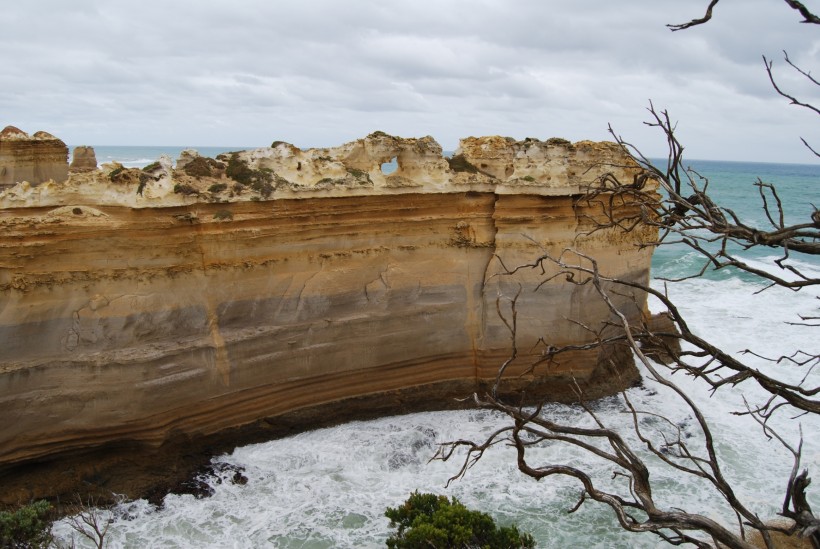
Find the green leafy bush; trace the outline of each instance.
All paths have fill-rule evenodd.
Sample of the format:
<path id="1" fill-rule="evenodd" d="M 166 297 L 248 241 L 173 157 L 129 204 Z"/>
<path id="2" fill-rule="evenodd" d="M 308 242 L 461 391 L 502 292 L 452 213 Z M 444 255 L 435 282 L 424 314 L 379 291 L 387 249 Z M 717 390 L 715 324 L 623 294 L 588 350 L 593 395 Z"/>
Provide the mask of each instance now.
<path id="1" fill-rule="evenodd" d="M 212 184 L 208 189 L 209 192 L 214 193 L 219 193 L 227 189 L 228 185 L 224 183 L 215 183 L 217 184 Z"/>
<path id="2" fill-rule="evenodd" d="M 20 508 L 13 512 L 0 512 L 0 547 L 18 549 L 36 549 L 49 547 L 52 541 L 51 530 L 51 522 L 46 518 L 52 507 L 47 501 L 40 500 Z"/>
<path id="3" fill-rule="evenodd" d="M 535 547 L 535 543 L 531 535 L 520 533 L 516 526 L 498 528 L 492 518 L 485 513 L 469 510 L 455 498 L 450 498 L 415 491 L 399 508 L 388 508 L 385 514 L 391 521 L 391 527 L 397 527 L 396 533 L 387 539 L 387 546 L 392 549 L 466 548 L 499 549 L 522 548 L 529 549 Z"/>

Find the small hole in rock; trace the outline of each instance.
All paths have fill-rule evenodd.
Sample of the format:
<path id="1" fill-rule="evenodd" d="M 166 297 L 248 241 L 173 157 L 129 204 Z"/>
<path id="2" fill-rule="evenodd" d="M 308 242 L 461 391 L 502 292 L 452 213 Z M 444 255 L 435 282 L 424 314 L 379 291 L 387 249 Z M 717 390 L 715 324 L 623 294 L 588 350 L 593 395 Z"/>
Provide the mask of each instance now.
<path id="1" fill-rule="evenodd" d="M 73 208 L 72 213 L 75 215 L 82 215 L 83 212 L 81 208 L 75 208 L 77 207 Z"/>
<path id="2" fill-rule="evenodd" d="M 393 157 L 390 161 L 381 164 L 381 170 L 384 175 L 388 175 L 394 172 L 398 169 L 397 157 Z"/>

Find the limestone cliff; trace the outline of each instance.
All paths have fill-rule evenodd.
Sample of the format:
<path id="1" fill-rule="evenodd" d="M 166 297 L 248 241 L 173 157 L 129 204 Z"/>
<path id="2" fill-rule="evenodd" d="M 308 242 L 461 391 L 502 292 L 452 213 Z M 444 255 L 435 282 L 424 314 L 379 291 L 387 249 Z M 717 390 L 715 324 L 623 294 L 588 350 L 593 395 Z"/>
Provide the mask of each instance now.
<path id="1" fill-rule="evenodd" d="M 64 182 L 68 176 L 68 149 L 62 141 L 47 132 L 39 131 L 31 136 L 15 127 L 7 126 L 0 134 L 0 190 L 16 183 L 25 181 L 32 185 L 48 181 Z"/>
<path id="2" fill-rule="evenodd" d="M 598 258 L 608 274 L 647 281 L 651 252 L 634 245 L 648 234 L 605 231 L 586 234 L 586 224 L 599 213 L 576 201 L 585 186 L 607 171 L 629 178 L 635 164 L 613 143 L 468 138 L 450 160 L 432 138 L 403 139 L 377 133 L 337 148 L 301 150 L 287 143 L 208 159 L 188 150 L 175 169 L 167 158 L 138 171 L 110 165 L 94 172 L 75 174 L 64 184 L 19 185 L 0 194 L 0 406 L 0 468 L 103 447 L 145 451 L 179 440 L 194 440 L 246 426 L 275 430 L 278 423 L 342 420 L 349 410 L 395 412 L 450 404 L 491 380 L 509 352 L 509 335 L 496 311 L 497 299 L 509 299 L 520 287 L 518 344 L 522 356 L 511 371 L 513 383 L 554 399 L 568 400 L 573 375 L 593 396 L 612 392 L 636 379 L 630 356 L 620 357 L 621 379 L 604 373 L 605 355 L 579 352 L 573 360 L 521 378 L 515 376 L 539 354 L 535 342 L 546 334 L 554 344 L 585 342 L 590 336 L 567 318 L 595 327 L 609 318 L 607 312 L 586 299 L 585 290 L 555 279 L 533 291 L 545 275 L 533 269 L 502 277 L 503 267 L 524 264 L 543 252 L 575 247 Z M 380 167 L 395 158 L 398 168 L 387 175 Z"/>

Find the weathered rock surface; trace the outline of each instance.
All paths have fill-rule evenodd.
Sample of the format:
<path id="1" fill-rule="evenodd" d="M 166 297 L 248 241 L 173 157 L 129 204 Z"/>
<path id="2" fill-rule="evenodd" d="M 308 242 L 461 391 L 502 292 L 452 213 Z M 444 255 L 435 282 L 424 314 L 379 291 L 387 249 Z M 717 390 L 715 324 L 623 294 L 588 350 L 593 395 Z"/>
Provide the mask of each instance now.
<path id="1" fill-rule="evenodd" d="M 579 193 L 605 171 L 629 178 L 633 163 L 614 143 L 515 141 L 495 137 L 464 140 L 453 168 L 432 138 L 402 139 L 378 133 L 337 148 L 302 150 L 285 143 L 208 160 L 189 152 L 181 170 L 164 161 L 138 171 L 114 167 L 72 177 L 65 185 L 19 186 L 0 194 L 0 296 L 0 465 L 18 479 L 21 465 L 106 448 L 118 456 L 155 453 L 238 432 L 274 435 L 296 426 L 324 424 L 354 416 L 447 406 L 485 386 L 510 352 L 510 335 L 498 313 L 518 291 L 518 358 L 509 371 L 509 384 L 558 400 L 571 400 L 573 377 L 593 396 L 611 393 L 636 380 L 630 354 L 617 351 L 587 352 L 518 377 L 540 354 L 539 337 L 556 344 L 588 342 L 590 335 L 567 318 L 595 327 L 609 319 L 608 311 L 589 298 L 590 288 L 571 286 L 558 277 L 535 289 L 549 274 L 530 268 L 505 276 L 504 269 L 573 247 L 596 257 L 607 274 L 647 281 L 651 250 L 635 246 L 648 233 L 605 230 L 587 234 L 591 220 L 601 213 L 578 202 Z M 72 474 L 53 481 L 68 486 L 88 481 L 89 465 L 78 460 Z M 385 176 L 380 165 L 395 158 L 399 169 Z M 611 352 L 622 370 L 617 377 L 607 370 Z M 21 485 L 15 496 L 30 496 L 32 488 Z M 104 485 L 112 490 L 117 481 L 112 473 Z"/>
<path id="2" fill-rule="evenodd" d="M 71 173 L 89 172 L 97 169 L 97 162 L 95 152 L 92 146 L 78 146 L 73 149 L 72 160 L 69 169 Z"/>
<path id="3" fill-rule="evenodd" d="M 23 181 L 33 185 L 48 181 L 63 182 L 68 178 L 68 149 L 65 143 L 47 132 L 39 131 L 32 136 L 12 126 L 7 126 L 0 134 L 0 190 Z"/>

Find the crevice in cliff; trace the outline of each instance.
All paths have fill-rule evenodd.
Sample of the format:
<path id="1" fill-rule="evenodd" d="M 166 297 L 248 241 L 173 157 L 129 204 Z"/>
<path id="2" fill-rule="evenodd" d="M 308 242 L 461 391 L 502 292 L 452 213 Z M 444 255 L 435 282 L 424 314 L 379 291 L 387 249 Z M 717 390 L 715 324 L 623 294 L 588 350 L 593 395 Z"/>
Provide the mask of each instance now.
<path id="1" fill-rule="evenodd" d="M 488 242 L 486 260 L 481 269 L 480 292 L 478 296 L 479 302 L 479 315 L 480 321 L 475 323 L 476 327 L 476 332 L 472 334 L 471 340 L 473 361 L 474 377 L 477 381 L 479 378 L 479 361 L 478 350 L 482 347 L 481 343 L 485 337 L 485 332 L 487 324 L 488 306 L 488 297 L 486 294 L 486 289 L 487 281 L 490 275 L 489 271 L 497 252 L 497 238 L 498 234 L 497 215 L 497 209 L 500 196 L 496 193 L 492 193 L 493 198 L 490 218 L 491 224 L 491 238 Z"/>
<path id="2" fill-rule="evenodd" d="M 213 293 L 206 288 L 203 294 L 207 320 L 207 328 L 214 351 L 214 364 L 222 385 L 228 388 L 231 384 L 231 364 L 227 352 L 225 340 L 220 329 L 219 316 L 217 310 L 219 304 Z M 194 246 L 200 257 L 200 265 L 203 278 L 207 281 L 208 273 L 208 264 L 205 249 L 202 243 L 202 235 L 204 228 L 197 223 L 193 228 L 193 236 Z M 198 216 L 196 211 L 193 216 Z"/>

